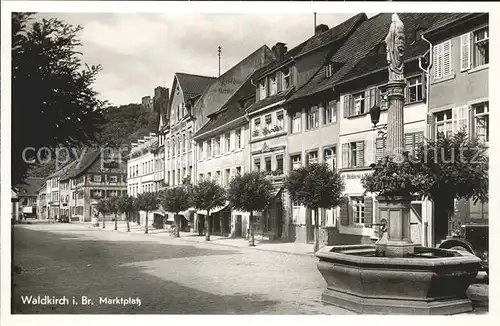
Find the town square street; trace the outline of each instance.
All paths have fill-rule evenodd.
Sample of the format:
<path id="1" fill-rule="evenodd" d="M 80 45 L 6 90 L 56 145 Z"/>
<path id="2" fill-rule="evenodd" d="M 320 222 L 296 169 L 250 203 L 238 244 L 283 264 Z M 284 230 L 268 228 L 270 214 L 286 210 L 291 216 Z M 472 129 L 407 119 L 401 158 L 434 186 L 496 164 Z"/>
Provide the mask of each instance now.
<path id="1" fill-rule="evenodd" d="M 13 232 L 14 258 L 12 313 L 87 314 L 250 314 L 349 314 L 353 313 L 320 303 L 320 296 L 326 285 L 316 267 L 316 258 L 311 255 L 302 255 L 232 247 L 145 234 L 113 231 L 113 223 L 108 223 L 105 230 L 85 224 L 44 224 L 16 225 Z M 477 288 L 473 295 L 480 298 L 487 288 Z M 487 312 L 487 306 L 478 304 L 475 313 Z"/>

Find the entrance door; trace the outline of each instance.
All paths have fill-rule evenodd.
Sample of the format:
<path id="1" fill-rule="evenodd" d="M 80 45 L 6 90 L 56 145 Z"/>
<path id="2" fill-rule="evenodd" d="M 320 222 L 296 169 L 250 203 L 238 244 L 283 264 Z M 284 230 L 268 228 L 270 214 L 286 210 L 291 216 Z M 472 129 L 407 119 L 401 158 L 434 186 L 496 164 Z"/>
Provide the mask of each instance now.
<path id="1" fill-rule="evenodd" d="M 235 237 L 242 237 L 242 216 L 240 215 L 236 215 L 235 218 Z"/>

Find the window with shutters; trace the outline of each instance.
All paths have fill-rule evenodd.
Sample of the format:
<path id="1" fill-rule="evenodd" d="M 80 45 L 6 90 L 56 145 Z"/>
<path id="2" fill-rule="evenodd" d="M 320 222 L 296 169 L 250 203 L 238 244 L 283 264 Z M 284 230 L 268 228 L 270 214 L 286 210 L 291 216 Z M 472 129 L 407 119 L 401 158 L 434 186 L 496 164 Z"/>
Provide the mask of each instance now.
<path id="1" fill-rule="evenodd" d="M 285 111 L 281 110 L 276 113 L 276 116 L 277 120 L 276 124 L 279 128 L 281 130 L 285 129 L 284 128 L 284 112 Z"/>
<path id="2" fill-rule="evenodd" d="M 316 151 L 311 151 L 313 152 L 309 152 L 307 157 L 308 159 L 308 164 L 311 164 L 318 163 L 318 152 Z"/>
<path id="3" fill-rule="evenodd" d="M 259 158 L 255 158 L 254 161 L 254 169 L 257 171 L 261 171 L 261 161 L 260 156 Z"/>
<path id="4" fill-rule="evenodd" d="M 354 224 L 364 224 L 365 222 L 365 208 L 364 197 L 351 197 L 352 209 L 353 215 L 352 219 Z"/>
<path id="5" fill-rule="evenodd" d="M 324 111 L 324 118 L 323 120 L 324 124 L 335 123 L 337 122 L 337 102 L 334 100 L 328 102 Z"/>
<path id="6" fill-rule="evenodd" d="M 296 170 L 300 168 L 301 166 L 301 156 L 302 155 L 299 154 L 291 156 L 292 168 L 292 170 Z"/>
<path id="7" fill-rule="evenodd" d="M 452 110 L 444 110 L 446 111 L 442 111 L 435 114 L 436 138 L 441 135 L 446 136 L 444 137 L 449 137 L 452 135 L 453 131 L 453 127 Z"/>
<path id="8" fill-rule="evenodd" d="M 206 144 L 207 144 L 206 146 L 207 150 L 206 157 L 211 157 L 212 155 L 212 140 L 210 139 L 211 140 L 207 140 Z"/>
<path id="9" fill-rule="evenodd" d="M 281 71 L 282 81 L 282 86 L 283 90 L 285 90 L 292 86 L 291 73 L 291 69 L 289 66 Z"/>
<path id="10" fill-rule="evenodd" d="M 231 140 L 230 133 L 226 133 L 224 139 L 225 137 L 225 151 L 228 152 L 231 150 Z"/>
<path id="11" fill-rule="evenodd" d="M 356 168 L 364 166 L 364 141 L 360 141 L 356 142 L 353 142 L 342 145 L 342 164 L 343 168 Z"/>
<path id="12" fill-rule="evenodd" d="M 319 126 L 319 113 L 318 106 L 312 106 L 314 107 L 309 107 L 307 111 L 307 124 L 306 126 L 307 130 L 308 130 L 320 127 Z"/>
<path id="13" fill-rule="evenodd" d="M 488 101 L 483 103 L 477 104 L 472 106 L 474 117 L 473 123 L 474 125 L 473 129 L 474 131 L 474 136 L 476 136 L 480 142 L 485 143 L 489 142 L 489 114 Z"/>
<path id="14" fill-rule="evenodd" d="M 405 99 L 408 104 L 422 101 L 424 97 L 425 93 L 425 91 L 423 85 L 423 76 L 419 75 L 421 76 L 412 77 L 407 79 L 407 87 L 405 95 Z"/>
<path id="15" fill-rule="evenodd" d="M 489 64 L 489 31 L 488 27 L 479 30 L 473 33 L 474 46 L 473 51 L 473 66 L 476 67 Z"/>
<path id="16" fill-rule="evenodd" d="M 331 62 L 327 64 L 325 68 L 326 70 L 325 72 L 326 78 L 330 78 L 333 75 L 334 71 L 334 64 Z"/>
<path id="17" fill-rule="evenodd" d="M 235 131 L 236 144 L 236 148 L 238 149 L 242 148 L 242 137 L 241 132 L 242 132 L 241 128 Z"/>
<path id="18" fill-rule="evenodd" d="M 267 81 L 265 78 L 263 81 L 259 83 L 259 99 L 261 100 L 266 98 L 267 94 Z"/>
<path id="19" fill-rule="evenodd" d="M 301 111 L 297 111 L 293 113 L 292 118 L 292 128 L 291 132 L 294 133 L 302 132 L 301 131 L 301 119 L 302 119 L 301 115 Z"/>
<path id="20" fill-rule="evenodd" d="M 376 139 L 375 149 L 376 147 L 376 162 L 377 162 L 384 158 L 385 155 L 384 154 L 386 146 L 386 138 L 382 137 L 380 137 Z"/>
<path id="21" fill-rule="evenodd" d="M 264 158 L 265 167 L 264 167 L 266 172 L 271 172 L 272 170 L 272 165 L 271 156 L 268 156 Z"/>
<path id="22" fill-rule="evenodd" d="M 449 40 L 434 46 L 433 51 L 433 55 L 434 79 L 439 79 L 451 76 L 452 74 L 452 65 L 451 44 L 451 40 Z"/>
<path id="23" fill-rule="evenodd" d="M 413 156 L 417 154 L 417 149 L 423 144 L 424 140 L 424 136 L 423 132 L 416 132 L 412 133 L 406 133 L 405 136 L 405 149 L 409 154 Z"/>
<path id="24" fill-rule="evenodd" d="M 276 74 L 275 74 L 270 77 L 269 76 L 270 85 L 269 90 L 269 94 L 270 96 L 274 95 L 278 93 L 277 81 L 277 77 Z"/>
<path id="25" fill-rule="evenodd" d="M 328 148 L 324 149 L 324 161 L 328 166 L 330 169 L 334 170 L 336 169 L 335 160 L 336 152 L 336 148 L 334 147 L 330 148 Z"/>
<path id="26" fill-rule="evenodd" d="M 365 109 L 364 92 L 361 93 L 353 94 L 353 99 L 354 111 L 354 115 L 360 115 L 364 113 L 365 111 Z"/>

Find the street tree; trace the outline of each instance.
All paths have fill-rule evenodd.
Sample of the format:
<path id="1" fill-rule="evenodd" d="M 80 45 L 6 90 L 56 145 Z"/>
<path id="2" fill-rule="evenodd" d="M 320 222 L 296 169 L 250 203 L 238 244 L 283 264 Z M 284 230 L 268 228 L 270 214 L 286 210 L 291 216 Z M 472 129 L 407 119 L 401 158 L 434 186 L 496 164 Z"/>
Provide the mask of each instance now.
<path id="1" fill-rule="evenodd" d="M 149 229 L 148 216 L 149 212 L 156 210 L 159 208 L 159 200 L 157 194 L 152 192 L 145 192 L 137 195 L 139 209 L 142 211 L 145 211 L 146 215 L 145 224 L 145 234 L 147 234 Z"/>
<path id="2" fill-rule="evenodd" d="M 25 177 L 29 166 L 33 165 L 37 159 L 47 161 L 54 158 L 55 150 L 61 146 L 69 150 L 62 152 L 73 154 L 70 147 L 94 144 L 103 122 L 102 108 L 105 103 L 97 98 L 97 93 L 93 88 L 96 77 L 101 69 L 100 65 L 89 65 L 81 63 L 81 54 L 78 49 L 82 45 L 77 36 L 83 27 L 70 25 L 57 18 L 34 20 L 35 13 L 20 13 L 12 13 L 12 129 L 16 136 L 12 138 L 12 184 L 20 184 Z M 43 133 L 30 132 L 37 130 L 44 125 Z M 25 95 L 27 90 L 31 90 L 29 96 Z M 51 151 L 42 150 L 47 148 Z"/>
<path id="3" fill-rule="evenodd" d="M 96 205 L 96 209 L 98 213 L 102 214 L 103 218 L 103 230 L 105 227 L 105 217 L 109 212 L 109 208 L 108 199 L 106 198 L 99 198 Z"/>
<path id="4" fill-rule="evenodd" d="M 137 215 L 138 215 L 137 220 L 136 222 L 139 227 L 141 223 L 140 220 L 140 215 L 137 213 L 139 213 L 141 209 L 140 206 L 140 202 L 138 198 L 139 197 L 133 197 L 133 213 Z"/>
<path id="5" fill-rule="evenodd" d="M 289 193 L 292 200 L 310 209 L 314 212 L 314 252 L 319 251 L 319 210 L 333 208 L 339 206 L 343 200 L 343 193 L 345 186 L 340 175 L 335 171 L 329 168 L 327 164 L 324 163 L 320 164 L 309 164 L 309 165 L 290 172 L 285 181 L 285 188 Z"/>
<path id="6" fill-rule="evenodd" d="M 116 196 L 111 196 L 113 197 L 109 197 L 107 202 L 108 206 L 108 211 L 110 214 L 114 214 L 114 230 L 117 230 L 117 222 L 118 220 L 117 215 L 119 211 L 118 202 L 119 198 Z"/>
<path id="7" fill-rule="evenodd" d="M 175 237 L 180 237 L 180 217 L 179 213 L 183 211 L 188 210 L 191 206 L 192 198 L 191 200 L 191 195 L 187 188 L 183 186 L 178 186 L 180 187 L 170 188 L 165 190 L 160 193 L 160 204 L 162 205 L 163 209 L 174 214 L 174 216 L 176 227 Z"/>
<path id="8" fill-rule="evenodd" d="M 436 227 L 442 232 L 447 229 L 448 220 L 453 217 L 455 199 L 461 199 L 488 202 L 489 177 L 488 172 L 489 168 L 487 147 L 476 138 L 468 136 L 467 132 L 460 131 L 446 138 L 441 132 L 434 140 L 428 140 L 419 146 L 411 153 L 405 153 L 403 162 L 397 162 L 387 157 L 374 165 L 374 173 L 363 178 L 362 182 L 367 191 L 383 194 L 402 194 L 414 195 L 432 200 L 434 204 L 434 215 L 436 219 Z"/>
<path id="9" fill-rule="evenodd" d="M 266 179 L 265 174 L 255 171 L 235 176 L 230 183 L 228 193 L 228 199 L 231 207 L 240 211 L 248 212 L 250 214 L 249 229 L 249 246 L 255 246 L 254 231 L 254 217 L 253 215 L 255 211 L 262 211 L 266 209 L 272 201 L 274 188 L 270 180 Z"/>
<path id="10" fill-rule="evenodd" d="M 221 187 L 218 183 L 212 180 L 204 180 L 194 185 L 192 189 L 193 195 L 193 203 L 195 208 L 200 210 L 204 210 L 207 212 L 207 216 L 205 220 L 205 230 L 206 228 L 205 239 L 206 241 L 210 241 L 210 233 L 212 226 L 212 220 L 210 211 L 218 207 L 225 205 L 226 201 L 226 193 L 225 189 Z"/>
<path id="11" fill-rule="evenodd" d="M 133 202 L 134 198 L 128 195 L 126 196 L 119 197 L 118 202 L 117 200 L 117 205 L 119 212 L 124 213 L 126 217 L 127 231 L 128 232 L 130 232 L 130 216 L 133 212 L 134 211 Z"/>

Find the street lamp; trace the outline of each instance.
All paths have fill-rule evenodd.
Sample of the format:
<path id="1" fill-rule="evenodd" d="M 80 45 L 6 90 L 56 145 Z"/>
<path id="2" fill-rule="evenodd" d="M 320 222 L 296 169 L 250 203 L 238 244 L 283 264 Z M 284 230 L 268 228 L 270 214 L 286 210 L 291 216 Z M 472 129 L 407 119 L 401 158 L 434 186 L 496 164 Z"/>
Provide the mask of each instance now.
<path id="1" fill-rule="evenodd" d="M 374 105 L 369 111 L 370 116 L 372 124 L 373 124 L 372 129 L 377 131 L 378 135 L 382 136 L 382 137 L 386 135 L 387 125 L 388 124 L 385 124 L 377 126 L 379 122 L 381 111 L 381 109 L 379 105 Z"/>

